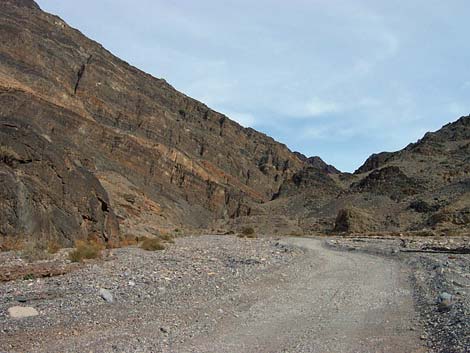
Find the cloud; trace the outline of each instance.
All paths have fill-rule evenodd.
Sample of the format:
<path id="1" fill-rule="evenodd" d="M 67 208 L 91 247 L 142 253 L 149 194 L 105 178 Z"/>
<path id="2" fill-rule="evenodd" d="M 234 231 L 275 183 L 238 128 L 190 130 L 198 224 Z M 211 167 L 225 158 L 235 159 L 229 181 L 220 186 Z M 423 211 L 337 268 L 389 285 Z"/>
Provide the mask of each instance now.
<path id="1" fill-rule="evenodd" d="M 318 141 L 337 141 L 339 142 L 347 140 L 360 135 L 364 133 L 361 127 L 353 126 L 347 124 L 343 124 L 336 122 L 330 123 L 324 123 L 312 125 L 308 125 L 308 124 L 301 129 L 301 133 L 297 135 L 300 139 Z"/>
<path id="2" fill-rule="evenodd" d="M 340 103 L 332 100 L 323 99 L 318 97 L 314 97 L 303 100 L 297 99 L 287 99 L 283 100 L 281 99 L 273 104 L 274 109 L 277 113 L 281 113 L 281 117 L 283 120 L 290 119 L 302 120 L 310 118 L 322 117 L 342 111 L 342 107 Z"/>
<path id="3" fill-rule="evenodd" d="M 381 106 L 382 104 L 381 100 L 371 97 L 362 97 L 357 103 L 357 105 L 362 108 L 373 108 Z"/>
<path id="4" fill-rule="evenodd" d="M 340 111 L 340 105 L 335 102 L 321 99 L 317 97 L 313 97 L 305 106 L 305 112 L 307 116 L 313 116 L 311 117 L 320 116 L 330 113 L 335 113 Z"/>

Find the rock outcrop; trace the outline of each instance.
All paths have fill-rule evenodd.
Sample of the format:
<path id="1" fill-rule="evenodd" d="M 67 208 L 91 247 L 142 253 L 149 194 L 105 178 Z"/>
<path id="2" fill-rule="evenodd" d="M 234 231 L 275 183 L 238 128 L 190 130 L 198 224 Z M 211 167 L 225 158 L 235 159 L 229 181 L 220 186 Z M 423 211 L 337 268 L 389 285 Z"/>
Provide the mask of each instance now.
<path id="1" fill-rule="evenodd" d="M 1 116 L 0 124 L 0 236 L 16 236 L 33 235 L 37 238 L 47 240 L 56 240 L 66 245 L 72 245 L 75 239 L 92 237 L 107 242 L 117 237 L 119 230 L 116 218 L 109 205 L 110 203 L 107 194 L 95 176 L 69 158 L 60 146 L 53 144 L 46 135 L 42 136 L 38 134 L 38 128 L 15 117 Z M 5 99 L 5 93 L 0 96 Z"/>
<path id="2" fill-rule="evenodd" d="M 463 117 L 400 151 L 374 154 L 354 174 L 342 173 L 318 157 L 307 157 L 250 128 L 244 128 L 227 117 L 177 91 L 164 80 L 155 78 L 127 64 L 55 16 L 45 13 L 31 0 L 5 0 L 0 3 L 0 231 L 0 237 L 19 236 L 52 239 L 68 244 L 79 238 L 92 237 L 108 242 L 127 235 L 137 236 L 178 229 L 237 228 L 255 223 L 258 231 L 308 232 L 395 231 L 429 229 L 445 232 L 457 228 L 461 231 L 469 228 L 468 213 L 470 202 L 470 117 Z"/>
<path id="3" fill-rule="evenodd" d="M 363 211 L 356 208 L 349 208 L 345 209 L 341 209 L 336 217 L 334 231 L 337 232 L 346 232 L 351 233 L 368 232 L 373 231 L 377 228 L 377 223 L 373 216 Z"/>
<path id="4" fill-rule="evenodd" d="M 0 2 L 0 62 L 0 120 L 16 128 L 18 134 L 29 134 L 28 138 L 47 148 L 30 147 L 28 157 L 48 166 L 49 172 L 44 171 L 28 184 L 27 190 L 41 195 L 42 211 L 28 205 L 35 212 L 28 218 L 44 222 L 19 229 L 24 220 L 14 220 L 12 215 L 17 213 L 5 202 L 3 233 L 9 235 L 14 229 L 29 234 L 47 232 L 49 227 L 64 239 L 74 238 L 79 228 L 84 232 L 100 232 L 100 237 L 106 238 L 115 233 L 114 216 L 116 210 L 123 233 L 132 233 L 134 225 L 146 223 L 138 233 L 153 232 L 163 229 L 207 227 L 214 219 L 247 216 L 253 206 L 270 200 L 285 180 L 302 168 L 303 162 L 285 146 L 252 129 L 244 128 L 225 116 L 175 90 L 164 80 L 155 78 L 125 63 L 57 17 L 41 11 L 34 1 L 10 0 Z M 2 167 L 9 172 L 3 177 L 9 181 L 4 186 L 6 198 L 19 197 L 22 186 L 19 169 L 7 165 L 16 163 L 34 173 L 39 163 L 23 164 L 10 160 L 13 156 L 5 156 Z M 99 199 L 106 203 L 106 215 L 93 214 L 92 207 L 75 204 L 92 205 Z M 62 188 L 60 178 L 47 180 L 49 184 L 41 184 L 48 175 L 57 170 L 68 186 Z M 1 144 L 21 155 L 21 146 L 12 146 L 10 140 L 2 137 Z"/>

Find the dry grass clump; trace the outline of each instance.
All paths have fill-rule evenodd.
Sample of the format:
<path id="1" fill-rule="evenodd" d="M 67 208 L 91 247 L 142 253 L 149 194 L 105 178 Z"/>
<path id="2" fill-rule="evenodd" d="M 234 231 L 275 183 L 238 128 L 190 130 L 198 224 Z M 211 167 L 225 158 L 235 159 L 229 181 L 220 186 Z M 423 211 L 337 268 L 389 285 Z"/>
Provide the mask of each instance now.
<path id="1" fill-rule="evenodd" d="M 31 262 L 43 260 L 47 260 L 51 258 L 51 254 L 47 250 L 47 246 L 44 242 L 36 241 L 31 241 L 26 244 L 21 252 L 21 257 L 29 262 Z"/>
<path id="2" fill-rule="evenodd" d="M 47 245 L 47 252 L 50 254 L 54 254 L 58 253 L 61 248 L 62 248 L 58 242 L 54 241 L 49 241 Z"/>
<path id="3" fill-rule="evenodd" d="M 13 251 L 20 252 L 21 258 L 30 262 L 49 259 L 52 255 L 57 253 L 61 248 L 60 244 L 55 241 L 47 241 L 39 239 L 32 240 L 28 240 L 24 238 L 14 237 L 6 237 L 0 240 L 0 251 L 4 252 L 9 251 Z"/>
<path id="4" fill-rule="evenodd" d="M 241 238 L 248 238 L 252 239 L 257 237 L 257 236 L 254 229 L 251 227 L 243 227 L 241 231 L 237 236 Z"/>
<path id="5" fill-rule="evenodd" d="M 134 246 L 138 244 L 138 237 L 133 236 L 129 235 L 125 235 L 116 240 L 112 239 L 107 244 L 107 248 L 112 249 Z"/>
<path id="6" fill-rule="evenodd" d="M 143 239 L 140 245 L 140 248 L 147 251 L 155 251 L 164 250 L 165 248 L 163 244 L 161 244 L 161 240 L 158 238 L 151 238 L 143 237 Z"/>
<path id="7" fill-rule="evenodd" d="M 75 242 L 75 249 L 69 253 L 69 259 L 73 262 L 80 262 L 86 259 L 93 259 L 101 257 L 101 251 L 103 250 L 103 246 L 97 242 L 93 241 L 87 241 L 79 240 Z"/>
<path id="8" fill-rule="evenodd" d="M 169 234 L 161 234 L 157 236 L 159 237 L 158 238 L 163 241 L 169 243 L 174 243 L 174 241 L 173 237 Z"/>
<path id="9" fill-rule="evenodd" d="M 25 244 L 23 240 L 18 238 L 19 237 L 14 237 L 8 236 L 10 237 L 5 237 L 0 240 L 0 250 L 1 252 L 14 251 L 19 251 L 25 248 Z"/>
<path id="10" fill-rule="evenodd" d="M 0 161 L 2 161 L 7 164 L 10 165 L 15 161 L 20 160 L 20 157 L 15 151 L 8 147 L 3 145 L 0 145 Z"/>
<path id="11" fill-rule="evenodd" d="M 302 237 L 304 235 L 302 231 L 291 231 L 289 234 L 289 236 L 296 237 Z"/>
<path id="12" fill-rule="evenodd" d="M 137 242 L 137 238 L 133 237 L 129 237 L 121 240 L 120 241 L 118 245 L 120 246 L 118 247 L 125 247 L 137 245 L 138 241 Z"/>

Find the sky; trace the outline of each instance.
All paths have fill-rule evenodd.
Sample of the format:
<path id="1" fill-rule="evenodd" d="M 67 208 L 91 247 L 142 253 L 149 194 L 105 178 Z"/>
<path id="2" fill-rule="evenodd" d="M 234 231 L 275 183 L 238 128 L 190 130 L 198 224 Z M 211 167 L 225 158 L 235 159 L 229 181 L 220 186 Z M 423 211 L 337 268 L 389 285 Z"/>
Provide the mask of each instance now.
<path id="1" fill-rule="evenodd" d="M 271 136 L 289 147 L 308 156 L 318 155 L 343 171 L 355 171 L 371 153 L 398 150 L 422 137 L 425 132 L 437 130 L 443 125 L 470 113 L 470 48 L 468 24 L 470 1 L 466 0 L 256 0 L 82 0 L 78 1 L 38 0 L 41 9 L 55 14 L 127 62 L 159 78 L 163 78 L 177 89 L 235 120 L 245 127 L 252 127 Z"/>

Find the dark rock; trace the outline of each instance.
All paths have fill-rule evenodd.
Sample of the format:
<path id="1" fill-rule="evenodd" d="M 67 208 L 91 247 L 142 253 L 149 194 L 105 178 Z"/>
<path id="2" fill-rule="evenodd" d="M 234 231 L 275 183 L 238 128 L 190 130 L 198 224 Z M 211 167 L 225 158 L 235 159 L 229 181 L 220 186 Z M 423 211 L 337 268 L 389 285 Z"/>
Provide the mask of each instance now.
<path id="1" fill-rule="evenodd" d="M 33 236 L 48 239 L 57 239 L 65 245 L 72 245 L 74 239 L 94 235 L 99 239 L 107 241 L 118 235 L 119 229 L 114 213 L 110 207 L 107 194 L 96 177 L 86 170 L 74 164 L 65 153 L 62 146 L 51 142 L 38 133 L 41 129 L 33 124 L 28 124 L 17 118 L 4 116 L 0 118 L 0 136 L 2 156 L 0 160 L 0 197 L 3 201 L 0 205 L 0 236 Z"/>
<path id="2" fill-rule="evenodd" d="M 385 168 L 375 170 L 358 182 L 351 185 L 351 189 L 357 192 L 370 192 L 389 196 L 395 200 L 400 200 L 406 196 L 414 195 L 422 191 L 423 191 L 423 184 L 414 179 L 409 177 L 403 173 L 399 167 L 394 166 L 384 167 Z"/>
<path id="3" fill-rule="evenodd" d="M 24 167 L 33 156 L 42 162 L 31 163 L 48 165 L 52 171 L 57 169 L 65 180 L 66 193 L 61 192 L 62 201 L 58 202 L 59 190 L 52 191 L 57 202 L 46 211 L 41 207 L 26 207 L 32 214 L 24 215 L 29 233 L 39 233 L 53 222 L 54 231 L 75 238 L 77 233 L 98 232 L 103 236 L 117 226 L 112 212 L 119 214 L 124 232 L 134 232 L 133 225 L 147 223 L 147 229 L 174 228 L 183 224 L 190 228 L 207 227 L 212 220 L 249 215 L 252 205 L 270 200 L 282 184 L 304 165 L 287 147 L 252 129 L 246 129 L 219 113 L 177 91 L 162 79 L 157 79 L 125 63 L 54 16 L 41 12 L 33 1 L 10 0 L 0 2 L 0 36 L 5 39 L 0 46 L 0 66 L 2 73 L 0 84 L 0 118 L 18 129 L 19 135 L 26 129 L 36 136 L 49 155 L 45 160 L 40 149 L 32 156 L 23 157 L 20 142 L 15 149 L 21 160 L 12 155 L 1 157 L 6 168 Z M 3 177 L 5 181 L 2 199 L 10 200 L 23 187 L 10 169 Z M 50 185 L 41 182 L 42 189 L 31 180 L 22 193 L 25 202 L 32 202 L 32 193 L 43 194 L 44 188 L 61 186 L 51 178 Z M 82 202 L 93 203 L 86 206 L 72 206 L 68 174 L 76 178 L 78 191 L 71 192 Z M 105 186 L 109 199 L 104 194 L 97 179 Z M 10 235 L 14 227 L 2 232 Z M 6 217 L 15 217 L 12 210 Z"/>
<path id="4" fill-rule="evenodd" d="M 438 210 L 439 209 L 439 205 L 430 205 L 426 202 L 422 200 L 416 200 L 411 202 L 409 207 L 415 211 L 421 213 L 425 213 L 434 212 Z"/>
<path id="5" fill-rule="evenodd" d="M 376 222 L 372 215 L 368 214 L 366 211 L 354 208 L 350 208 L 346 209 L 341 209 L 338 213 L 335 223 L 334 230 L 336 232 L 361 232 L 374 230 L 376 227 Z"/>
<path id="6" fill-rule="evenodd" d="M 365 161 L 366 162 L 353 173 L 358 174 L 364 173 L 380 168 L 393 157 L 393 153 L 389 152 L 382 152 L 377 154 L 373 154 Z"/>
<path id="7" fill-rule="evenodd" d="M 319 157 L 317 156 L 313 156 L 315 157 L 310 157 L 305 160 L 305 164 L 306 163 L 311 166 L 327 173 L 328 174 L 339 174 L 341 173 L 338 169 L 333 166 L 326 163 Z"/>

